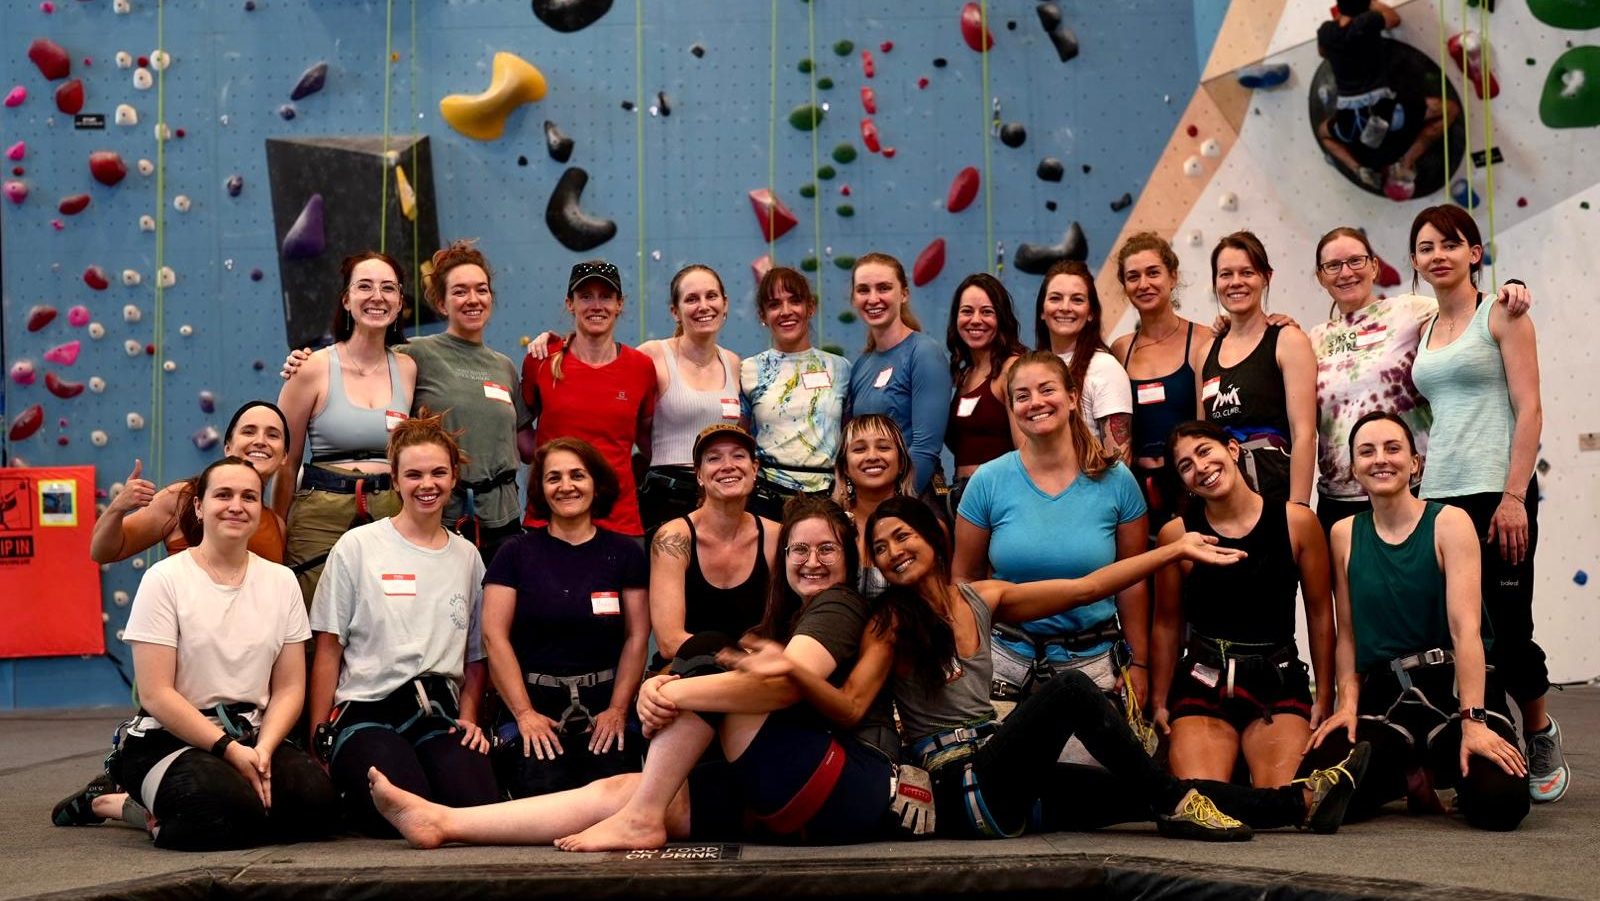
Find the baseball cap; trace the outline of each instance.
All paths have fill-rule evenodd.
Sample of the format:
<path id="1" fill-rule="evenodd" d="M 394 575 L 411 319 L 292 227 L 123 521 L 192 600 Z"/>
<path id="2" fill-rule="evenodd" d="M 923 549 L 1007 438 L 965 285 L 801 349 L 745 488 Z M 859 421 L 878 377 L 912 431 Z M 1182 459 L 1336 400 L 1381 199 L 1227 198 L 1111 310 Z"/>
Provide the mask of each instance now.
<path id="1" fill-rule="evenodd" d="M 705 449 L 710 444 L 720 440 L 733 440 L 740 444 L 753 454 L 756 450 L 756 442 L 749 432 L 739 425 L 728 422 L 718 422 L 709 425 L 700 431 L 695 440 L 692 454 L 695 465 L 698 465 Z"/>
<path id="2" fill-rule="evenodd" d="M 594 259 L 577 263 L 571 268 L 567 292 L 568 297 L 583 282 L 592 278 L 597 278 L 607 283 L 620 294 L 622 293 L 619 271 L 615 265 L 605 260 Z"/>

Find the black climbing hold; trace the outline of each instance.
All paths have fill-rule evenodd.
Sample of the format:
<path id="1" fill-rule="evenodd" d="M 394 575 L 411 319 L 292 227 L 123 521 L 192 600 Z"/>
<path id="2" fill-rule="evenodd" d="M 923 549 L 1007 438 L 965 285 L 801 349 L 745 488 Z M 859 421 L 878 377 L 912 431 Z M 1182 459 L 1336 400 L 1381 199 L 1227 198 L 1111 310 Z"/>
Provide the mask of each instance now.
<path id="1" fill-rule="evenodd" d="M 258 282 L 264 278 L 264 271 L 258 268 L 253 268 L 249 274 L 250 280 Z"/>
<path id="2" fill-rule="evenodd" d="M 325 85 L 328 68 L 327 62 L 318 62 L 303 73 L 291 94 L 291 101 L 297 101 L 321 91 Z"/>
<path id="3" fill-rule="evenodd" d="M 1007 147 L 1016 148 L 1021 146 L 1025 143 L 1027 136 L 1026 129 L 1021 123 L 1011 122 L 1002 126 L 1000 130 L 1000 139 Z"/>
<path id="4" fill-rule="evenodd" d="M 1115 200 L 1110 203 L 1110 209 L 1114 212 L 1119 212 L 1132 205 L 1133 200 L 1130 193 L 1125 193 Z"/>
<path id="5" fill-rule="evenodd" d="M 588 251 L 605 243 L 615 236 L 617 227 L 614 221 L 590 215 L 581 209 L 581 196 L 589 176 L 583 168 L 571 167 L 564 171 L 552 193 L 545 212 L 545 221 L 553 236 L 567 249 L 577 252 Z"/>
<path id="6" fill-rule="evenodd" d="M 549 156 L 558 163 L 566 163 L 570 158 L 575 144 L 574 140 L 562 132 L 560 128 L 553 122 L 546 119 L 543 124 L 543 128 Z"/>
<path id="7" fill-rule="evenodd" d="M 1092 167 L 1088 164 L 1082 164 L 1082 171 L 1084 174 L 1088 174 L 1092 171 Z"/>
<path id="8" fill-rule="evenodd" d="M 244 4 L 244 10 L 247 12 L 253 12 L 256 8 L 255 0 L 247 0 Z"/>
<path id="9" fill-rule="evenodd" d="M 1007 20 L 1007 29 L 1013 31 L 1017 29 L 1017 24 L 1015 20 Z"/>
<path id="10" fill-rule="evenodd" d="M 939 57 L 934 59 L 932 63 L 935 68 L 943 68 L 947 66 L 947 61 L 944 57 Z"/>
<path id="11" fill-rule="evenodd" d="M 517 159 L 517 166 L 528 166 L 528 158 L 524 155 L 520 155 Z"/>
<path id="12" fill-rule="evenodd" d="M 703 58 L 706 52 L 704 47 L 696 42 L 689 49 L 691 54 L 697 58 Z"/>
<path id="13" fill-rule="evenodd" d="M 286 121 L 293 120 L 297 114 L 295 107 L 290 104 L 284 104 L 277 110 L 280 117 Z"/>
<path id="14" fill-rule="evenodd" d="M 1059 159 L 1052 157 L 1046 157 L 1041 159 L 1036 170 L 1036 176 L 1042 180 L 1053 182 L 1060 182 L 1064 176 L 1064 165 Z"/>
<path id="15" fill-rule="evenodd" d="M 838 314 L 837 319 L 840 323 L 848 325 L 853 324 L 857 321 L 857 317 L 853 310 L 845 310 Z"/>
<path id="16" fill-rule="evenodd" d="M 1058 206 L 1057 202 L 1053 200 L 1048 200 L 1050 201 L 1046 201 L 1045 206 L 1047 210 L 1053 212 L 1057 210 Z"/>
<path id="17" fill-rule="evenodd" d="M 621 103 L 621 108 L 625 111 L 633 111 L 635 108 L 635 104 L 630 100 L 623 100 Z"/>
<path id="18" fill-rule="evenodd" d="M 531 0 L 532 13 L 542 22 L 558 32 L 569 33 L 578 31 L 592 24 L 606 14 L 612 8 L 612 0 Z"/>
<path id="19" fill-rule="evenodd" d="M 225 188 L 229 196 L 236 197 L 241 194 L 244 183 L 242 176 L 236 174 L 229 177 L 225 183 Z"/>
<path id="20" fill-rule="evenodd" d="M 1015 253 L 1014 262 L 1016 268 L 1023 272 L 1036 275 L 1043 275 L 1054 263 L 1065 260 L 1085 261 L 1088 255 L 1087 240 L 1079 223 L 1073 222 L 1068 228 L 1061 241 L 1053 245 L 1021 244 Z"/>
<path id="21" fill-rule="evenodd" d="M 256 371 L 263 371 L 265 368 L 265 361 L 258 359 L 252 363 L 252 368 Z"/>
<path id="22" fill-rule="evenodd" d="M 657 107 L 660 114 L 663 117 L 671 115 L 671 105 L 668 97 L 663 91 L 659 91 L 657 97 Z"/>
<path id="23" fill-rule="evenodd" d="M 1077 56 L 1079 52 L 1078 40 L 1072 29 L 1064 24 L 1064 17 L 1058 4 L 1053 2 L 1044 2 L 1037 5 L 1036 12 L 1044 30 L 1050 38 L 1058 54 L 1060 61 L 1065 62 Z"/>
<path id="24" fill-rule="evenodd" d="M 1059 5 L 1054 2 L 1042 2 L 1036 5 L 1036 12 L 1043 28 L 1047 32 L 1056 29 L 1064 20 L 1063 15 Z"/>

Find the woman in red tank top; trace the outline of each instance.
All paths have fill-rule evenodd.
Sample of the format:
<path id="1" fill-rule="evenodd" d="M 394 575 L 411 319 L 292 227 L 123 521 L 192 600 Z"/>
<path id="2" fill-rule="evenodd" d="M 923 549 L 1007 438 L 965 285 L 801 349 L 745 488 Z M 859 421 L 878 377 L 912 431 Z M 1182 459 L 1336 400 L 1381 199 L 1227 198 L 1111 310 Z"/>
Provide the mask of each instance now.
<path id="1" fill-rule="evenodd" d="M 1019 354 L 1027 350 L 1019 338 L 1019 326 L 1009 292 L 997 278 L 986 273 L 974 273 L 963 280 L 954 291 L 949 312 L 946 342 L 951 361 L 951 376 L 956 388 L 951 404 L 945 440 L 955 459 L 955 479 L 949 498 L 952 520 L 963 486 L 979 465 L 1015 449 L 1017 437 L 1003 397 L 1005 378 Z"/>

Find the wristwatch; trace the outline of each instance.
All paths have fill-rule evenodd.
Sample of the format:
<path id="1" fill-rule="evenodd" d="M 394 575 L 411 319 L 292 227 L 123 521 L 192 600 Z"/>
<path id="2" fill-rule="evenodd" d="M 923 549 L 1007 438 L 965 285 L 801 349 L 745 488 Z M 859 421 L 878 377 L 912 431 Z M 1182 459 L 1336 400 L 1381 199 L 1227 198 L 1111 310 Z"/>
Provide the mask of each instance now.
<path id="1" fill-rule="evenodd" d="M 1487 710 L 1483 707 L 1469 707 L 1463 708 L 1459 711 L 1460 716 L 1464 722 L 1469 720 L 1480 724 L 1487 723 Z"/>

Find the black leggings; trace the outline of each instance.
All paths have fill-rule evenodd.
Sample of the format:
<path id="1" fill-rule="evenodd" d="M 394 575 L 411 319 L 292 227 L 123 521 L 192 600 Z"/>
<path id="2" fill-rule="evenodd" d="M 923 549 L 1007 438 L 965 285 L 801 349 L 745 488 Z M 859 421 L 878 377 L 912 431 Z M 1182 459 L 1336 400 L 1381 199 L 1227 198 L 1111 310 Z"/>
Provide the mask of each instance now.
<path id="1" fill-rule="evenodd" d="M 553 759 L 542 760 L 531 753 L 524 757 L 521 736 L 513 716 L 503 711 L 495 728 L 498 745 L 491 753 L 500 785 L 511 798 L 522 798 L 577 788 L 603 778 L 640 770 L 640 734 L 625 729 L 623 750 L 617 750 L 614 743 L 604 753 L 594 754 L 588 748 L 593 723 L 576 713 L 558 735 L 563 751 Z M 572 700 L 568 689 L 546 686 L 528 686 L 529 697 L 535 712 L 559 721 Z M 604 711 L 611 702 L 614 681 L 609 681 L 578 689 L 579 701 L 594 715 Z"/>
<path id="2" fill-rule="evenodd" d="M 156 730 L 143 735 L 126 737 L 111 773 L 136 801 L 149 808 L 158 823 L 152 831 L 155 846 L 173 850 L 202 851 L 244 848 L 271 843 L 310 840 L 325 837 L 337 822 L 338 804 L 328 776 L 303 751 L 285 743 L 275 749 L 271 759 L 271 810 L 265 810 L 254 788 L 233 765 L 203 750 L 190 747 L 167 731 Z M 172 753 L 179 752 L 160 777 L 151 797 L 145 797 L 143 784 L 147 775 Z"/>
<path id="3" fill-rule="evenodd" d="M 462 746 L 460 732 L 436 732 L 416 742 L 388 727 L 374 726 L 348 733 L 337 751 L 330 768 L 331 777 L 353 825 L 362 832 L 377 837 L 393 837 L 398 834 L 376 810 L 369 791 L 367 769 L 374 766 L 396 786 L 434 802 L 453 807 L 477 806 L 501 800 L 488 756 Z"/>

